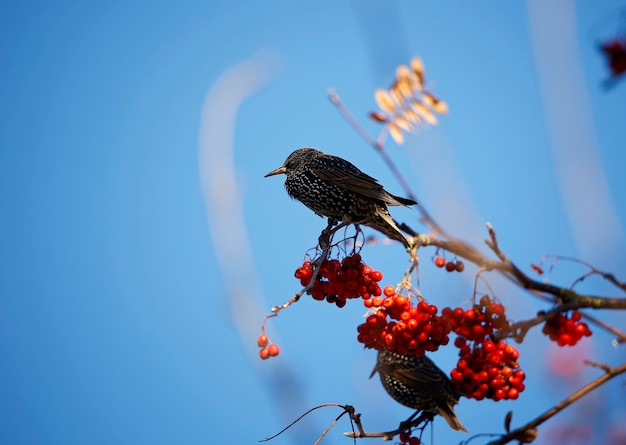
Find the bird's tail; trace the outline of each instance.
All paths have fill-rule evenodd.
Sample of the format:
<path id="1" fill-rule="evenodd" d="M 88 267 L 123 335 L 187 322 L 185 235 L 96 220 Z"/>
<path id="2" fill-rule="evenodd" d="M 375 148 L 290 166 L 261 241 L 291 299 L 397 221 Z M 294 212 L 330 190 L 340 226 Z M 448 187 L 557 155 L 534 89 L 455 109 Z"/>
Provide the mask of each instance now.
<path id="1" fill-rule="evenodd" d="M 467 432 L 467 431 L 458 418 L 455 413 L 451 404 L 441 404 L 443 405 L 438 407 L 440 415 L 445 419 L 451 428 L 457 431 Z"/>
<path id="2" fill-rule="evenodd" d="M 364 224 L 377 230 L 390 238 L 401 242 L 407 249 L 411 249 L 413 245 L 412 240 L 406 237 L 401 231 L 395 221 L 385 209 L 379 209 L 377 213 L 378 218 L 372 221 L 366 221 Z"/>
<path id="3" fill-rule="evenodd" d="M 411 199 L 398 196 L 394 195 L 391 195 L 391 196 L 395 202 L 389 202 L 388 205 L 398 205 L 409 206 L 417 204 L 417 202 Z"/>

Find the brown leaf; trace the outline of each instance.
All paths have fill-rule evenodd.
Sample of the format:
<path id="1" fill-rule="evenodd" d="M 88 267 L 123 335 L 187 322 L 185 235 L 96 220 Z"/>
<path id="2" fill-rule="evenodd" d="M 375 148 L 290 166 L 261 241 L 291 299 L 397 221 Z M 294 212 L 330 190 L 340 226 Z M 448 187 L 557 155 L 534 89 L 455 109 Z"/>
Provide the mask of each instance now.
<path id="1" fill-rule="evenodd" d="M 512 419 L 513 413 L 512 411 L 508 411 L 505 417 L 505 429 L 507 433 L 510 433 L 510 426 Z"/>
<path id="2" fill-rule="evenodd" d="M 370 112 L 369 117 L 375 121 L 385 123 L 383 122 L 387 122 L 387 116 L 384 115 L 384 114 L 377 112 Z"/>
<path id="3" fill-rule="evenodd" d="M 448 107 L 445 102 L 440 100 L 435 96 L 432 93 L 426 92 L 423 93 L 425 103 L 436 112 L 440 114 L 448 114 Z"/>
<path id="4" fill-rule="evenodd" d="M 434 111 L 440 114 L 444 115 L 448 113 L 448 107 L 446 102 L 442 101 L 437 101 L 432 107 Z"/>
<path id="5" fill-rule="evenodd" d="M 424 67 L 420 57 L 414 56 L 411 61 L 411 68 L 414 74 L 416 79 L 417 87 L 421 92 L 424 87 Z"/>

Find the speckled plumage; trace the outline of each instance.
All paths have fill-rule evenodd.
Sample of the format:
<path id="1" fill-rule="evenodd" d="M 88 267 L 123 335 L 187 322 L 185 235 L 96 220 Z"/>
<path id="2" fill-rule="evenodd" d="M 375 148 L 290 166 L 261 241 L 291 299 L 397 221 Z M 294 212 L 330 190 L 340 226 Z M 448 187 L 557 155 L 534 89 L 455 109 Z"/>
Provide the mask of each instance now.
<path id="1" fill-rule="evenodd" d="M 412 245 L 402 233 L 388 211 L 387 205 L 400 205 L 407 206 L 415 204 L 415 201 L 390 194 L 372 177 L 364 173 L 348 161 L 338 157 L 329 155 L 312 148 L 301 148 L 291 153 L 280 167 L 267 174 L 265 177 L 280 174 L 286 174 L 285 187 L 289 195 L 302 203 L 319 215 L 340 222 L 365 225 L 375 229 L 392 239 L 402 242 L 408 249 Z"/>
<path id="2" fill-rule="evenodd" d="M 467 432 L 454 412 L 454 407 L 458 402 L 460 395 L 446 374 L 440 369 L 426 356 L 418 357 L 409 354 L 401 355 L 383 350 L 378 353 L 377 362 L 371 376 L 378 372 L 383 386 L 389 395 L 398 402 L 408 407 L 425 412 L 442 415 L 446 420 L 452 429 Z"/>

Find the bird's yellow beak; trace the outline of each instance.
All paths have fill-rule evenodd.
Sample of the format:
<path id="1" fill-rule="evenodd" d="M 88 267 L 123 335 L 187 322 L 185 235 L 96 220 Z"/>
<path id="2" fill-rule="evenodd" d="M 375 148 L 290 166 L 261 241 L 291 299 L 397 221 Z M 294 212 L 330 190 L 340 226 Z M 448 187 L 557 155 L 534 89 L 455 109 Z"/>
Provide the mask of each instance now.
<path id="1" fill-rule="evenodd" d="M 285 174 L 287 170 L 285 166 L 282 166 L 270 172 L 263 177 L 267 177 L 280 174 Z"/>

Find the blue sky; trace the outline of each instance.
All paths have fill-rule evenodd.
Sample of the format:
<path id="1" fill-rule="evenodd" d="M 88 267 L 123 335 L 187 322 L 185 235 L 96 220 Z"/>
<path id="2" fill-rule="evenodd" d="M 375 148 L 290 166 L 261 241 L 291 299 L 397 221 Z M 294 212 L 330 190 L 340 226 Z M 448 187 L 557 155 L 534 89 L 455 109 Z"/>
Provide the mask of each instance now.
<path id="1" fill-rule="evenodd" d="M 313 247 L 324 222 L 285 194 L 280 177 L 262 178 L 296 148 L 309 145 L 348 159 L 399 195 L 403 190 L 373 152 L 346 123 L 326 97 L 332 87 L 370 133 L 380 128 L 365 118 L 374 107 L 373 91 L 390 83 L 397 65 L 417 54 L 424 60 L 428 84 L 451 108 L 438 126 L 409 137 L 403 147 L 387 146 L 421 201 L 447 229 L 482 247 L 485 221 L 493 222 L 506 253 L 524 268 L 548 252 L 579 257 L 617 275 L 626 265 L 624 245 L 625 83 L 605 92 L 600 86 L 608 71 L 596 48 L 598 41 L 616 34 L 620 1 L 566 2 L 552 9 L 538 2 L 365 2 L 284 2 L 18 2 L 3 5 L 0 15 L 0 261 L 0 443 L 251 443 L 275 433 L 309 407 L 328 402 L 355 404 L 370 429 L 392 428 L 411 413 L 387 397 L 376 380 L 368 381 L 375 354 L 358 346 L 354 335 L 364 310 L 356 304 L 341 310 L 305 299 L 270 322 L 270 334 L 283 348 L 279 359 L 257 361 L 255 344 L 264 313 L 299 290 L 292 275 L 308 248 Z M 513 409 L 519 423 L 551 405 L 595 374 L 591 370 L 575 381 L 555 381 L 545 369 L 546 343 L 538 334 L 520 346 L 530 388 L 517 403 L 463 402 L 457 412 L 471 433 L 498 431 L 505 410 Z M 425 249 L 420 283 L 425 296 L 441 307 L 467 303 L 475 270 L 449 275 L 433 269 Z M 400 245 L 369 246 L 362 252 L 365 261 L 385 274 L 385 282 L 396 283 L 407 264 Z M 207 198 L 203 174 L 232 171 L 237 189 L 230 207 L 217 213 Z M 489 282 L 517 319 L 533 314 L 541 305 L 503 281 L 491 276 Z M 324 409 L 273 443 L 312 443 L 338 412 Z M 624 361 L 624 350 L 610 347 L 611 336 L 599 332 L 579 353 L 614 365 Z M 615 409 L 596 430 L 602 431 L 624 418 L 624 395 L 617 381 L 607 388 L 602 402 Z M 562 263 L 549 279 L 567 286 L 584 271 L 575 265 Z M 230 74 L 249 74 L 249 93 L 241 96 L 223 88 Z M 582 407 L 563 414 L 561 425 L 577 424 L 589 414 Z M 443 441 L 464 439 L 437 420 L 434 436 Z M 587 280 L 584 291 L 614 295 L 618 293 L 597 280 Z M 447 371 L 456 360 L 452 348 L 434 358 Z M 402 209 L 394 215 L 419 227 L 416 212 Z M 336 426 L 327 442 L 339 443 L 348 423 Z M 623 328 L 624 314 L 599 314 Z M 213 145 L 207 159 L 202 136 L 227 145 Z M 247 68 L 256 66 L 264 70 L 258 78 Z M 234 108 L 216 106 L 216 96 Z"/>

